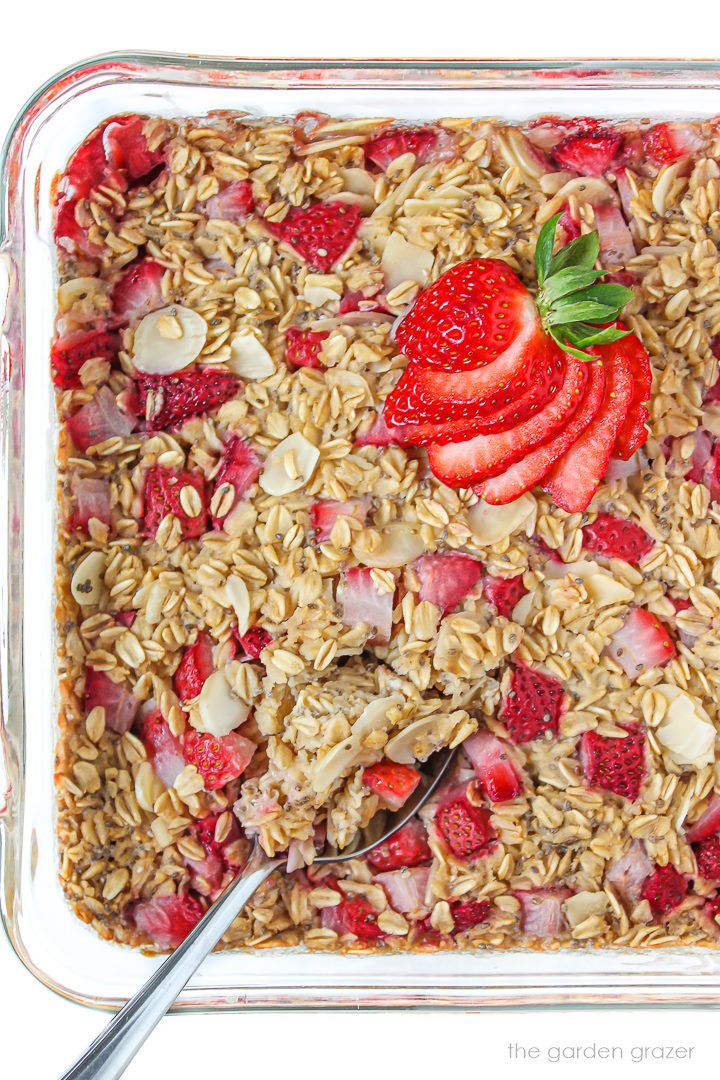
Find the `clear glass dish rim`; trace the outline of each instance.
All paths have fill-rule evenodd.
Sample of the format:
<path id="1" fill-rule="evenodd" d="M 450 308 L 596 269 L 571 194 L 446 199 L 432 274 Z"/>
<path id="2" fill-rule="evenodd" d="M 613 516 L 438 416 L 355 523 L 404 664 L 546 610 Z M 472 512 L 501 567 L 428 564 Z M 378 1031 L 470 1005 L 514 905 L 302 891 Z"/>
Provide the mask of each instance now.
<path id="1" fill-rule="evenodd" d="M 267 59 L 196 56 L 140 51 L 103 53 L 69 66 L 40 86 L 18 113 L 0 150 L 0 259 L 8 274 L 9 290 L 23 286 L 22 266 L 18 286 L 8 251 L 12 229 L 13 193 L 18 181 L 13 169 L 20 159 L 24 139 L 60 93 L 74 87 L 78 89 L 100 71 L 123 82 L 149 78 L 168 85 L 176 81 L 211 85 L 210 72 L 219 72 L 222 84 L 279 89 L 292 85 L 294 75 L 308 85 L 308 72 L 319 90 L 356 83 L 366 89 L 385 87 L 396 90 L 462 88 L 530 90 L 551 77 L 556 88 L 670 88 L 720 88 L 720 60 L 589 59 L 453 60 L 332 59 Z M 209 987 L 198 990 L 201 1000 L 181 1000 L 177 1007 L 182 1010 L 277 1008 L 375 1008 L 404 1007 L 462 1009 L 492 1006 L 534 1007 L 558 1004 L 581 1007 L 602 1005 L 705 1006 L 720 1003 L 720 982 L 703 986 L 701 976 L 683 980 L 664 973 L 656 987 L 650 970 L 646 979 L 636 980 L 630 993 L 623 989 L 620 970 L 602 981 L 592 979 L 551 989 L 542 976 L 532 985 L 514 984 L 505 988 L 449 986 L 432 994 L 427 988 L 410 991 L 385 981 L 382 986 L 356 985 L 346 978 L 325 991 L 295 986 L 256 992 L 244 1000 L 219 1000 Z M 101 999 L 70 990 L 37 966 L 11 923 L 13 822 L 22 806 L 26 748 L 21 688 L 19 711 L 11 701 L 7 676 L 13 659 L 8 656 L 11 605 L 14 598 L 10 580 L 10 486 L 8 446 L 10 437 L 10 358 L 7 325 L 3 325 L 0 397 L 0 520 L 4 544 L 0 552 L 0 915 L 0 920 L 16 955 L 41 982 L 65 998 L 88 1006 L 115 1009 L 120 999 Z M 24 672 L 19 664 L 17 675 L 24 686 Z M 218 995 L 227 994 L 227 988 L 218 988 Z"/>

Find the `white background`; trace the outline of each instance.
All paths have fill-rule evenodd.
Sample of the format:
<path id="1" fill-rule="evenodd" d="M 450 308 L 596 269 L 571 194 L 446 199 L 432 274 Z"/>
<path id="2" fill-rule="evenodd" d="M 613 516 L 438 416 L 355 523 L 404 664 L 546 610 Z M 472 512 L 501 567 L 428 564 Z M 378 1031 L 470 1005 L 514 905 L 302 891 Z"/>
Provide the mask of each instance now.
<path id="1" fill-rule="evenodd" d="M 304 5 L 298 0 L 261 0 L 256 9 L 250 0 L 181 0 L 108 4 L 78 0 L 7 0 L 3 6 L 0 75 L 0 131 L 4 132 L 32 90 L 55 72 L 73 62 L 104 51 L 130 49 L 278 57 L 574 57 L 709 57 L 718 47 L 717 0 L 697 0 L 691 5 L 605 0 L 600 4 L 517 0 L 511 5 L 478 0 L 368 0 L 333 4 L 320 0 Z M 697 1070 L 714 1074 L 717 1062 L 712 1010 L 554 1011 L 453 1014 L 269 1014 L 171 1017 L 163 1022 L 125 1075 L 134 1080 L 154 1080 L 164 1074 L 185 1077 L 279 1075 L 298 1080 L 331 1075 L 349 1080 L 362 1076 L 444 1077 L 460 1074 L 468 1078 L 578 1077 L 659 1078 Z M 0 936 L 0 1078 L 52 1080 L 103 1026 L 106 1017 L 56 999 L 25 971 Z M 624 1050 L 623 1063 L 586 1060 L 553 1063 L 545 1051 L 552 1046 L 585 1047 L 595 1044 L 616 1045 Z M 635 1064 L 630 1057 L 633 1046 L 693 1046 L 691 1060 Z M 541 1056 L 518 1063 L 507 1057 L 510 1041 L 540 1048 Z"/>

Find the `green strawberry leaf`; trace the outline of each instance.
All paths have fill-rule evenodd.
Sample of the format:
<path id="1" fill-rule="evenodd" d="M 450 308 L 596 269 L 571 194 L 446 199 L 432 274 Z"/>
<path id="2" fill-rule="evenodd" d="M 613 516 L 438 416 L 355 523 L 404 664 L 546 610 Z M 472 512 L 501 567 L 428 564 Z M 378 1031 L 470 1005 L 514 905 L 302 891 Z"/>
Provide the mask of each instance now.
<path id="1" fill-rule="evenodd" d="M 585 290 L 602 275 L 604 271 L 594 270 L 589 270 L 573 267 L 567 267 L 548 279 L 542 290 L 542 300 L 551 306 L 561 298 L 579 290 Z"/>
<path id="2" fill-rule="evenodd" d="M 579 321 L 600 322 L 606 322 L 611 320 L 615 314 L 615 308 L 590 301 L 580 301 L 574 302 L 572 297 L 566 302 L 562 302 L 553 308 L 547 318 L 548 325 L 572 324 Z"/>
<path id="3" fill-rule="evenodd" d="M 557 224 L 562 214 L 558 213 L 544 224 L 538 237 L 536 248 L 535 259 L 538 284 L 542 287 L 547 277 L 549 268 L 552 258 Z"/>
<path id="4" fill-rule="evenodd" d="M 548 268 L 547 276 L 550 277 L 569 266 L 573 266 L 583 269 L 593 269 L 599 254 L 599 237 L 596 229 L 590 233 L 581 236 L 572 241 L 560 250 L 552 259 Z"/>

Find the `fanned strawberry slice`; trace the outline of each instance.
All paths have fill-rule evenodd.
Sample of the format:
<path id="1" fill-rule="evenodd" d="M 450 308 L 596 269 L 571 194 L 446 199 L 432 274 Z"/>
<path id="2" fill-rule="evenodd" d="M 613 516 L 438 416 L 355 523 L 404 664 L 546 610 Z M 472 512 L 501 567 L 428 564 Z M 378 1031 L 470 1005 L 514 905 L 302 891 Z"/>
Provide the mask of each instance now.
<path id="1" fill-rule="evenodd" d="M 94 330 L 86 332 L 75 332 L 65 335 L 54 342 L 51 349 L 51 364 L 53 371 L 53 384 L 60 389 L 76 388 L 80 386 L 79 370 L 90 358 L 101 357 L 112 364 L 117 358 L 118 349 L 116 337 L 104 331 Z"/>
<path id="2" fill-rule="evenodd" d="M 619 132 L 605 128 L 584 131 L 567 136 L 551 151 L 558 164 L 587 176 L 598 176 L 608 170 L 616 158 L 622 146 L 623 138 Z"/>
<path id="3" fill-rule="evenodd" d="M 112 311 L 118 325 L 125 325 L 138 322 L 146 315 L 159 308 L 165 303 L 161 285 L 166 269 L 159 263 L 148 258 L 133 262 L 116 283 L 110 297 Z"/>
<path id="4" fill-rule="evenodd" d="M 600 513 L 592 524 L 585 526 L 582 531 L 584 547 L 588 550 L 606 557 L 620 559 L 635 565 L 653 548 L 655 542 L 640 526 L 635 523 L 608 513 Z"/>
<path id="5" fill-rule="evenodd" d="M 491 803 L 502 802 L 514 799 L 522 792 L 523 786 L 519 773 L 508 751 L 507 743 L 488 731 L 479 731 L 464 741 L 462 745 L 471 762 L 482 787 Z"/>
<path id="6" fill-rule="evenodd" d="M 642 728 L 638 725 L 627 725 L 627 737 L 619 738 L 604 737 L 593 731 L 587 732 L 582 736 L 580 748 L 580 757 L 587 783 L 592 786 L 608 790 L 631 801 L 637 799 L 645 772 L 644 759 L 645 736 Z"/>
<path id="7" fill-rule="evenodd" d="M 292 207 L 280 224 L 264 222 L 269 231 L 293 248 L 312 269 L 324 272 L 330 269 L 347 250 L 353 241 L 362 219 L 359 208 L 353 204 L 328 201 L 316 203 L 305 209 Z"/>
<path id="8" fill-rule="evenodd" d="M 597 416 L 548 474 L 543 485 L 558 506 L 569 513 L 584 511 L 590 503 L 608 465 L 616 437 L 626 417 L 633 394 L 632 368 L 621 342 L 598 347 L 603 360 L 606 377 L 603 403 Z"/>
<path id="9" fill-rule="evenodd" d="M 145 416 L 150 430 L 163 430 L 180 426 L 187 420 L 213 410 L 238 395 L 242 382 L 232 373 L 212 368 L 201 370 L 191 369 L 168 375 L 152 375 L 138 373 L 137 379 L 141 410 Z M 147 401 L 151 393 L 150 406 Z"/>
<path id="10" fill-rule="evenodd" d="M 544 478 L 555 463 L 568 451 L 597 415 L 602 405 L 605 383 L 605 375 L 601 362 L 587 364 L 589 380 L 583 399 L 568 425 L 552 438 L 499 475 L 478 485 L 475 489 L 490 505 L 502 505 L 513 501 L 526 491 L 530 490 Z M 552 553 L 556 561 L 561 561 L 556 553 Z"/>
<path id="11" fill-rule="evenodd" d="M 528 591 L 523 582 L 523 574 L 508 578 L 497 577 L 486 575 L 483 579 L 483 596 L 495 609 L 498 614 L 509 619 L 515 606 Z"/>
<path id="12" fill-rule="evenodd" d="M 454 609 L 458 604 L 476 585 L 482 573 L 482 564 L 469 556 L 458 553 L 449 553 L 420 556 L 412 565 L 420 583 L 420 601 L 428 601 L 439 607 L 444 614 Z"/>
<path id="13" fill-rule="evenodd" d="M 194 538 L 204 534 L 207 524 L 207 511 L 205 503 L 205 483 L 203 475 L 199 472 L 183 471 L 162 466 L 156 466 L 147 471 L 144 492 L 144 507 L 145 527 L 148 535 L 153 539 L 163 519 L 168 514 L 172 514 L 180 524 L 183 539 Z M 191 516 L 187 514 L 181 502 L 181 493 L 185 487 L 192 488 L 199 496 L 201 509 L 197 515 Z"/>
<path id="14" fill-rule="evenodd" d="M 555 678 L 518 663 L 513 672 L 509 690 L 503 699 L 501 717 L 514 743 L 519 744 L 536 739 L 548 733 L 556 736 L 563 707 L 563 695 L 562 684 Z"/>
<path id="15" fill-rule="evenodd" d="M 632 398 L 628 412 L 616 438 L 613 455 L 627 461 L 647 440 L 647 423 L 649 419 L 648 404 L 651 392 L 652 380 L 652 370 L 649 357 L 640 340 L 633 334 L 623 339 L 622 345 L 631 365 L 634 386 Z M 622 323 L 617 323 L 619 329 L 625 329 Z"/>
<path id="16" fill-rule="evenodd" d="M 302 330 L 297 327 L 289 327 L 286 336 L 286 361 L 293 367 L 302 367 L 319 368 L 323 367 L 320 357 L 320 349 L 324 340 L 329 336 L 328 332 L 306 330 Z"/>
<path id="17" fill-rule="evenodd" d="M 580 404 L 588 377 L 587 365 L 574 357 L 568 357 L 565 379 L 557 395 L 533 416 L 509 430 L 489 435 L 481 435 L 467 441 L 448 445 L 432 445 L 428 452 L 430 467 L 437 478 L 452 487 L 466 487 L 497 475 L 539 446 L 548 441 L 555 432 L 568 422 Z"/>
<path id="18" fill-rule="evenodd" d="M 401 808 L 417 787 L 420 782 L 421 777 L 419 772 L 411 766 L 397 763 L 387 760 L 382 760 L 374 765 L 366 767 L 362 774 L 362 782 L 367 787 L 378 797 L 383 805 L 393 812 Z"/>

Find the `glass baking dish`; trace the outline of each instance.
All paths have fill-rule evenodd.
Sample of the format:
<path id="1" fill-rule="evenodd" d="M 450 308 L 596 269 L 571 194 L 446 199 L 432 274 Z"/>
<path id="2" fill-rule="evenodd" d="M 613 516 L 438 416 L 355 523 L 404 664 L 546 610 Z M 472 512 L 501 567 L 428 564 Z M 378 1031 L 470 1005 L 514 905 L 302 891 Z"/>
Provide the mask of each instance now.
<path id="1" fill-rule="evenodd" d="M 0 607 L 0 802 L 1 910 L 4 927 L 18 956 L 43 983 L 72 1000 L 99 1007 L 118 1007 L 147 978 L 159 960 L 102 940 L 74 916 L 57 883 L 53 759 L 57 710 L 54 627 L 55 409 L 47 359 L 53 324 L 55 293 L 50 197 L 51 179 L 90 130 L 104 118 L 125 111 L 176 117 L 229 109 L 274 116 L 312 109 L 345 116 L 377 115 L 424 120 L 446 116 L 494 116 L 512 121 L 543 113 L 621 117 L 708 117 L 720 113 L 720 65 L 709 62 L 381 62 L 257 61 L 117 53 L 73 67 L 39 89 L 18 117 L 3 150 L 1 266 L 3 289 L 1 416 L 2 464 Z M 493 950 L 362 957 L 277 949 L 227 952 L 212 955 L 179 998 L 176 1008 L 331 1007 L 478 1007 L 491 1005 L 661 1003 L 709 1004 L 720 1000 L 720 950 L 685 947 L 650 951 L 573 949 L 550 951 Z"/>

